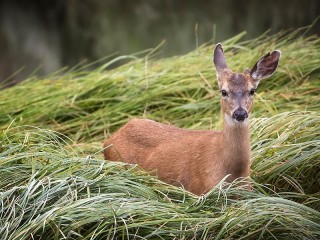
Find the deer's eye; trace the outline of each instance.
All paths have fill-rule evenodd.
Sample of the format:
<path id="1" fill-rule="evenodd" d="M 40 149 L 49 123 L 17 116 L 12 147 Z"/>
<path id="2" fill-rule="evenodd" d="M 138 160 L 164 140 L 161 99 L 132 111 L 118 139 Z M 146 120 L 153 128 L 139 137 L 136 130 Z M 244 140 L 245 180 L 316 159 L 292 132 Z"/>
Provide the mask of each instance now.
<path id="1" fill-rule="evenodd" d="M 251 89 L 249 93 L 250 96 L 253 96 L 255 93 L 255 89 Z"/>
<path id="2" fill-rule="evenodd" d="M 222 97 L 227 97 L 228 95 L 227 91 L 225 90 L 221 90 L 221 93 Z"/>

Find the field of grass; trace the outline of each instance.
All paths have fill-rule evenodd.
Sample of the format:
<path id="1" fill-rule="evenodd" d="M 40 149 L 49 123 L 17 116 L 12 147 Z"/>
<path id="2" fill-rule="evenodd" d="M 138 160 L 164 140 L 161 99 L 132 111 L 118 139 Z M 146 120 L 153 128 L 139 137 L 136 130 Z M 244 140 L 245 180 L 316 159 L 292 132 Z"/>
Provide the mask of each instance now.
<path id="1" fill-rule="evenodd" d="M 261 82 L 256 94 L 254 110 L 251 120 L 251 144 L 252 148 L 251 179 L 254 185 L 253 191 L 245 191 L 235 182 L 229 185 L 223 181 L 204 196 L 196 196 L 180 188 L 168 185 L 147 174 L 134 165 L 105 161 L 102 157 L 102 141 L 132 117 L 144 117 L 190 129 L 215 129 L 221 127 L 219 96 L 212 59 L 213 43 L 202 46 L 183 56 L 155 60 L 155 56 L 161 49 L 152 49 L 133 55 L 101 61 L 95 70 L 78 67 L 40 79 L 31 77 L 19 85 L 0 91 L 0 239 L 231 239 L 320 239 L 320 40 L 318 36 L 304 36 L 303 29 L 292 32 L 284 32 L 273 35 L 266 34 L 250 41 L 241 41 L 242 33 L 223 42 L 228 66 L 237 72 L 252 66 L 259 57 L 274 49 L 280 49 L 282 53 L 279 68 L 272 78 Z M 131 61 L 115 69 L 107 70 L 110 65 L 122 60 Z"/>

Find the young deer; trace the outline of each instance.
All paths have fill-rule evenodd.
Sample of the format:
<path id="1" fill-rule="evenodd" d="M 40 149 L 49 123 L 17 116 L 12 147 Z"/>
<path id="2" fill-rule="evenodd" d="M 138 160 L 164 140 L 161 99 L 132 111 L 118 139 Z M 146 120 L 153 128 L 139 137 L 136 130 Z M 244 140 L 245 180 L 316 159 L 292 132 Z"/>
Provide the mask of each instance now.
<path id="1" fill-rule="evenodd" d="M 252 109 L 253 97 L 260 80 L 271 76 L 276 71 L 281 52 L 276 50 L 259 59 L 251 70 L 246 70 L 242 73 L 234 73 L 227 67 L 221 44 L 217 44 L 214 51 L 213 60 L 216 68 L 218 83 L 221 94 L 221 105 L 223 117 L 223 131 L 199 130 L 187 130 L 145 119 L 135 119 L 131 120 L 111 136 L 104 144 L 104 158 L 110 160 L 138 164 L 144 169 L 152 172 L 165 182 L 176 185 L 181 185 L 192 193 L 200 195 L 211 189 L 223 178 L 228 175 L 227 181 L 230 182 L 237 178 L 250 176 L 250 149 L 249 116 Z"/>

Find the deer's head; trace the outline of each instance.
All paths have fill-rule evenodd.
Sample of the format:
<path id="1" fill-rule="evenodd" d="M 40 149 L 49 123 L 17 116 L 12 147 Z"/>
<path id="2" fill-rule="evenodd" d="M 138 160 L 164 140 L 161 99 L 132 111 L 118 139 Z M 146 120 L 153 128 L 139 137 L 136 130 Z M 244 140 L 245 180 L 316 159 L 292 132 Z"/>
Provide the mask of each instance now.
<path id="1" fill-rule="evenodd" d="M 278 65 L 281 52 L 277 50 L 267 54 L 257 61 L 255 65 L 250 69 L 245 70 L 243 73 L 235 73 L 228 68 L 224 57 L 224 53 L 221 44 L 217 44 L 214 50 L 213 60 L 216 68 L 218 83 L 221 94 L 221 106 L 224 117 L 225 120 L 231 123 L 245 123 L 250 114 L 252 109 L 253 99 L 255 92 L 260 80 L 270 77 L 275 71 Z"/>

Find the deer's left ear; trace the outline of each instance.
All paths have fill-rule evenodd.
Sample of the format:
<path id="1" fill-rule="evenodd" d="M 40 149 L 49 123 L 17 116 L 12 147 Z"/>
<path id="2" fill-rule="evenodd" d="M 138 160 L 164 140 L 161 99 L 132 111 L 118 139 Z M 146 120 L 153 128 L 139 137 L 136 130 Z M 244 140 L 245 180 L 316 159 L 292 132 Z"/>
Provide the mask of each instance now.
<path id="1" fill-rule="evenodd" d="M 222 70 L 227 68 L 226 59 L 225 61 L 224 52 L 222 46 L 219 42 L 214 49 L 213 61 L 217 71 L 217 73 L 221 72 Z"/>
<path id="2" fill-rule="evenodd" d="M 257 61 L 257 62 L 252 69 L 251 68 L 250 74 L 254 80 L 255 79 L 258 82 L 263 79 L 270 77 L 275 71 L 277 68 L 281 53 L 279 50 L 276 50 L 272 52 L 267 54 L 263 57 Z"/>

